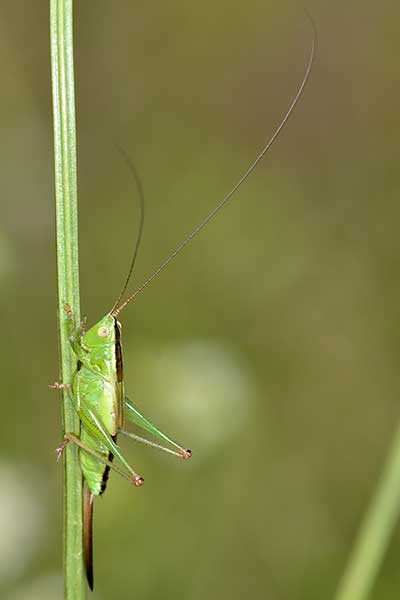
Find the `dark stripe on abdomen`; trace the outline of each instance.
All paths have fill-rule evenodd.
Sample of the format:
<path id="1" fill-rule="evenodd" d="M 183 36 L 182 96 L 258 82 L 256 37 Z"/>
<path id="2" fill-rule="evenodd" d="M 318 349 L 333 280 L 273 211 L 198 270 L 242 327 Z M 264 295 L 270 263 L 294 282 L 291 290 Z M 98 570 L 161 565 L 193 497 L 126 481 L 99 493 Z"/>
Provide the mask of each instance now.
<path id="1" fill-rule="evenodd" d="M 106 489 L 110 471 L 111 467 L 108 465 L 106 465 L 103 474 L 101 484 L 101 488 L 100 495 L 103 494 Z M 108 461 L 113 462 L 114 456 L 111 452 L 109 452 L 108 457 Z M 114 442 L 116 442 L 117 436 L 115 435 L 116 436 L 111 436 Z"/>

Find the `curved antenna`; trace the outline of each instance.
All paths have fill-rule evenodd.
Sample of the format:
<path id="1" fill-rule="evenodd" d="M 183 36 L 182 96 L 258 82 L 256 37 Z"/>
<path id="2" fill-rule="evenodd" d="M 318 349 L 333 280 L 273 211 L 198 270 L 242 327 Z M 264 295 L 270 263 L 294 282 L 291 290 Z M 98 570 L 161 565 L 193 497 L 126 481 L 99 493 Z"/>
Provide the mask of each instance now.
<path id="1" fill-rule="evenodd" d="M 157 277 L 193 239 L 214 217 L 228 202 L 239 188 L 252 173 L 278 137 L 292 113 L 298 102 L 302 94 L 310 75 L 314 60 L 317 37 L 316 25 L 311 17 L 307 12 L 307 15 L 311 22 L 313 30 L 313 35 L 309 57 L 304 75 L 296 93 L 287 111 L 272 136 L 255 159 L 230 191 L 208 214 L 177 247 L 160 265 L 127 299 L 122 305 L 112 311 L 112 315 L 116 316 Z"/>
<path id="2" fill-rule="evenodd" d="M 119 294 L 109 314 L 118 314 L 115 312 L 126 290 L 132 274 L 133 272 L 140 244 L 141 243 L 144 225 L 144 196 L 143 189 L 139 175 L 133 162 L 125 150 L 121 146 L 117 144 L 117 148 L 123 157 L 127 165 L 133 176 L 139 195 L 139 208 L 140 218 L 137 238 L 131 263 L 125 281 Z"/>

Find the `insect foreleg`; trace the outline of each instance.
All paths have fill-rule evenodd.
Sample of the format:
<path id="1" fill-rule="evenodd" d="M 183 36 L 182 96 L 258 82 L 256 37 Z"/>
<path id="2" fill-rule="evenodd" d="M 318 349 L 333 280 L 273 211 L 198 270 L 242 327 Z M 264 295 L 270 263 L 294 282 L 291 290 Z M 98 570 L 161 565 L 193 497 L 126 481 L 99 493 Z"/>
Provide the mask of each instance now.
<path id="1" fill-rule="evenodd" d="M 84 336 L 86 332 L 87 322 L 87 316 L 85 315 L 81 321 L 80 326 L 80 333 L 82 337 Z"/>
<path id="2" fill-rule="evenodd" d="M 191 454 L 191 451 L 186 449 L 171 439 L 144 416 L 128 398 L 125 398 L 125 415 L 127 419 L 142 429 L 143 429 L 154 435 L 158 438 L 168 443 L 178 450 L 177 452 L 170 450 L 143 438 L 134 435 L 124 431 L 120 432 L 136 440 L 166 451 L 179 456 L 185 459 L 190 458 Z"/>
<path id="3" fill-rule="evenodd" d="M 82 345 L 79 336 L 71 336 L 69 339 L 72 349 L 77 358 L 83 366 L 97 376 L 103 379 L 107 379 L 98 369 L 93 366 L 90 360 L 90 354 Z"/>
<path id="4" fill-rule="evenodd" d="M 86 349 L 82 346 L 82 337 L 85 331 L 86 323 L 86 316 L 80 324 L 80 327 L 76 327 L 76 321 L 71 308 L 68 304 L 64 304 L 64 310 L 66 314 L 68 319 L 70 332 L 69 333 L 69 340 L 74 353 L 81 362 L 81 363 L 90 368 L 90 363 L 88 360 L 88 353 Z"/>
<path id="5" fill-rule="evenodd" d="M 50 389 L 61 390 L 70 390 L 71 386 L 70 384 L 59 383 L 57 381 L 52 384 L 47 385 Z"/>
<path id="6" fill-rule="evenodd" d="M 73 338 L 77 340 L 79 342 L 81 333 L 79 328 L 76 328 L 76 322 L 72 309 L 69 305 L 65 303 L 63 307 L 67 317 L 69 326 L 69 333 L 70 339 Z"/>
<path id="7" fill-rule="evenodd" d="M 91 364 L 88 355 L 87 351 L 83 348 L 80 342 L 81 341 L 76 338 L 76 336 L 71 336 L 69 340 L 73 351 L 74 353 L 77 357 L 80 362 L 86 367 L 91 368 Z"/>

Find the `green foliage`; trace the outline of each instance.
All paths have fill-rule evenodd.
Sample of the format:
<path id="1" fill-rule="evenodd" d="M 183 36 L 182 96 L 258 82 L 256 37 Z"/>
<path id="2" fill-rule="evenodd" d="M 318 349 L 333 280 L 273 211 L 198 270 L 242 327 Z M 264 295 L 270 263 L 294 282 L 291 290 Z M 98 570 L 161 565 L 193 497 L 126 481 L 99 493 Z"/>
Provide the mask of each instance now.
<path id="1" fill-rule="evenodd" d="M 51 18 L 51 49 L 53 104 L 56 208 L 58 303 L 60 354 L 61 369 L 60 376 L 62 382 L 70 385 L 76 362 L 69 344 L 69 330 L 66 315 L 63 309 L 65 303 L 70 304 L 78 320 L 80 315 L 79 291 L 78 234 L 77 209 L 75 112 L 72 21 L 72 0 L 50 0 Z M 77 448 L 71 445 L 65 451 L 64 474 L 64 578 L 65 600 L 80 600 L 86 598 L 82 558 L 82 479 Z M 63 413 L 63 431 L 79 434 L 79 421 L 75 413 L 67 390 L 64 394 Z"/>

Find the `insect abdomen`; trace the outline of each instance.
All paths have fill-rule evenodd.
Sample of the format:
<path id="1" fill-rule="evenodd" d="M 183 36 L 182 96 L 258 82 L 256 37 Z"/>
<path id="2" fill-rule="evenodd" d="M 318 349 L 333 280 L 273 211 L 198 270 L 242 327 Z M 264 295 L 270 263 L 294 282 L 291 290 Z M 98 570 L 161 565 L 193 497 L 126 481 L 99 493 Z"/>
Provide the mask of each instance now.
<path id="1" fill-rule="evenodd" d="M 106 489 L 110 468 L 108 465 L 104 465 L 101 461 L 83 450 L 80 450 L 80 459 L 82 472 L 90 491 L 94 495 L 101 495 Z M 92 448 L 102 455 L 107 460 L 112 461 L 114 457 L 112 453 L 110 453 L 104 444 L 95 438 L 82 427 L 81 439 L 84 444 Z M 114 440 L 117 438 L 113 436 Z"/>
<path id="2" fill-rule="evenodd" d="M 118 390 L 115 383 L 82 367 L 78 373 L 76 379 L 75 399 L 78 404 L 77 408 L 84 411 L 91 411 L 102 424 L 115 442 L 118 429 L 118 405 L 117 396 Z M 87 481 L 90 492 L 94 495 L 99 495 L 104 492 L 108 480 L 109 468 L 97 458 L 84 450 L 80 450 L 80 459 L 83 476 Z M 82 423 L 81 432 L 81 439 L 84 444 L 103 456 L 105 460 L 113 461 L 113 456 L 103 441 Z"/>

